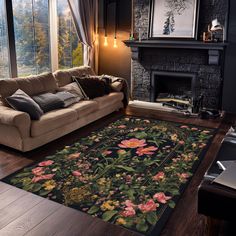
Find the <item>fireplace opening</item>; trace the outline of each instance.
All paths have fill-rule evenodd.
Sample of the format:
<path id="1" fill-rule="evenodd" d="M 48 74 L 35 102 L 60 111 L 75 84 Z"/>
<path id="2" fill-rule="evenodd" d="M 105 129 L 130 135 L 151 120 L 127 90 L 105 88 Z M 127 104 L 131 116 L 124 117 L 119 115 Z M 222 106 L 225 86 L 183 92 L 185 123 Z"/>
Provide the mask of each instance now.
<path id="1" fill-rule="evenodd" d="M 157 71 L 153 71 L 151 78 L 151 85 L 150 102 L 156 102 L 160 103 L 164 106 L 172 107 L 179 110 L 188 111 L 196 114 L 199 110 L 200 104 L 200 98 L 196 96 L 196 74 L 189 73 L 169 72 Z"/>

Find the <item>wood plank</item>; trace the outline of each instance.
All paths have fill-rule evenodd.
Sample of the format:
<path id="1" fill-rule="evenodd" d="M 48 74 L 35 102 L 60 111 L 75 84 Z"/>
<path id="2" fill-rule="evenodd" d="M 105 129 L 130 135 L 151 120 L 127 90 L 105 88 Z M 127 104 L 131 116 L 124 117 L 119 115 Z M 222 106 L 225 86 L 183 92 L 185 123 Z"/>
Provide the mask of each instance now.
<path id="1" fill-rule="evenodd" d="M 10 204 L 0 210 L 0 235 L 2 235 L 1 232 L 2 229 L 7 225 L 15 220 L 19 217 L 24 214 L 33 207 L 40 203 L 40 202 L 44 200 L 44 199 L 30 193 L 25 192 L 27 193 Z"/>
<path id="2" fill-rule="evenodd" d="M 51 236 L 58 232 L 61 229 L 67 225 L 71 219 L 73 219 L 80 212 L 76 212 L 76 211 L 63 206 L 62 204 L 61 207 L 55 212 L 45 219 L 39 224 L 34 228 L 26 233 L 25 235 L 36 236 Z M 79 222 L 79 220 L 81 219 L 77 218 Z"/>
<path id="3" fill-rule="evenodd" d="M 57 203 L 41 198 L 36 196 L 32 197 L 32 194 L 29 194 L 29 196 L 25 197 L 25 200 L 30 197 L 29 202 L 31 206 L 26 206 L 26 208 L 31 209 L 22 214 L 18 214 L 18 218 L 10 223 L 0 230 L 0 235 L 3 236 L 20 236 L 24 235 L 29 231 L 36 226 L 42 221 L 53 213 L 60 208 L 61 208 L 61 205 Z M 32 198 L 36 201 L 34 205 L 33 207 L 33 205 Z M 13 213 L 14 211 L 15 207 L 14 209 L 13 207 Z"/>
<path id="4" fill-rule="evenodd" d="M 6 191 L 10 189 L 11 187 L 11 186 L 2 182 L 0 182 L 0 194 L 1 194 Z"/>
<path id="5" fill-rule="evenodd" d="M 19 199 L 25 195 L 27 194 L 27 192 L 14 187 L 11 188 L 5 192 L 0 195 L 0 210 L 4 208 L 15 201 Z"/>

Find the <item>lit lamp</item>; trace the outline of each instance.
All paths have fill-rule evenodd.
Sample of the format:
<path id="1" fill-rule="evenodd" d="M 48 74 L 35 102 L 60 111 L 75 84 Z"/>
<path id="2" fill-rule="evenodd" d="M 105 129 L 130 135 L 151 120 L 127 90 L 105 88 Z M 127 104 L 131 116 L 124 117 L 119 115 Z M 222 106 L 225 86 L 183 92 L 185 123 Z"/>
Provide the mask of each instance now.
<path id="1" fill-rule="evenodd" d="M 104 42 L 104 46 L 108 46 L 108 42 L 107 35 L 105 33 Z"/>
<path id="2" fill-rule="evenodd" d="M 117 39 L 115 35 L 114 40 L 114 42 L 113 47 L 115 48 L 119 47 L 117 45 Z"/>

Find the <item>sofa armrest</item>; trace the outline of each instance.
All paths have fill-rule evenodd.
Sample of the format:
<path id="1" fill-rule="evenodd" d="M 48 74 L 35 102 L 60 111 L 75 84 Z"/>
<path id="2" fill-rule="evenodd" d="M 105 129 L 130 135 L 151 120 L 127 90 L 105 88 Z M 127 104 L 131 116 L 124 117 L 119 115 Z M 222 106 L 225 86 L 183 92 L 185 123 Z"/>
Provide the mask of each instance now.
<path id="1" fill-rule="evenodd" d="M 18 129 L 22 137 L 29 137 L 30 135 L 30 131 L 31 121 L 30 117 L 27 113 L 19 111 L 17 111 L 9 107 L 4 106 L 0 106 L 0 123 L 5 125 L 14 126 Z"/>

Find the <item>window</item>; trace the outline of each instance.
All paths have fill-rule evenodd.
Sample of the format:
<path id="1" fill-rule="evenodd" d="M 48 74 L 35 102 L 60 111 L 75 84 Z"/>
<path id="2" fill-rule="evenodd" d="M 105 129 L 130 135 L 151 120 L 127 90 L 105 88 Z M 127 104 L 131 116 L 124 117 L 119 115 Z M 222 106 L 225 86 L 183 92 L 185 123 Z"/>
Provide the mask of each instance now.
<path id="1" fill-rule="evenodd" d="M 8 78 L 9 76 L 9 62 L 8 45 L 8 41 L 7 28 L 6 13 L 5 2 L 4 0 L 0 0 L 0 78 Z"/>
<path id="2" fill-rule="evenodd" d="M 68 68 L 81 65 L 83 64 L 83 50 L 82 45 L 83 44 L 79 43 L 78 38 L 74 24 L 70 10 L 67 0 L 59 0 L 57 1 L 58 23 L 58 50 L 59 68 Z"/>
<path id="3" fill-rule="evenodd" d="M 37 74 L 50 71 L 59 68 L 68 68 L 81 65 L 83 64 L 83 47 L 78 38 L 70 10 L 67 0 L 0 0 L 0 78 L 6 78 L 11 77 L 10 69 L 15 76 L 26 76 L 32 74 Z M 7 23 L 15 25 L 8 30 Z M 6 5 L 10 12 L 7 18 L 6 11 Z M 58 59 L 53 60 L 57 54 L 58 55 Z M 14 29 L 14 37 L 12 37 L 13 33 L 13 27 Z M 10 21 L 6 22 L 8 18 Z M 10 51 L 11 56 L 8 55 Z M 10 37 L 8 40 L 8 34 Z"/>
<path id="4" fill-rule="evenodd" d="M 37 74 L 51 70 L 50 63 L 50 54 L 49 35 L 49 31 L 48 0 L 12 0 L 14 21 L 15 41 L 17 62 L 18 76 L 23 76 L 31 74 Z"/>

